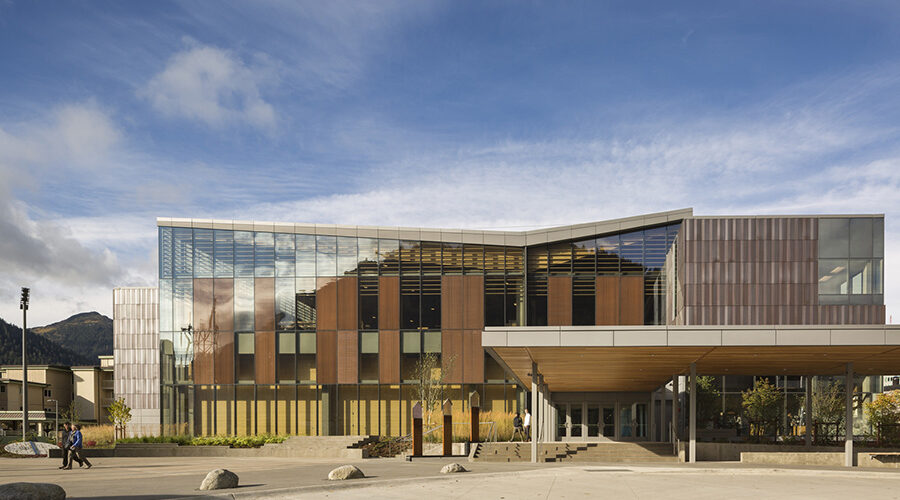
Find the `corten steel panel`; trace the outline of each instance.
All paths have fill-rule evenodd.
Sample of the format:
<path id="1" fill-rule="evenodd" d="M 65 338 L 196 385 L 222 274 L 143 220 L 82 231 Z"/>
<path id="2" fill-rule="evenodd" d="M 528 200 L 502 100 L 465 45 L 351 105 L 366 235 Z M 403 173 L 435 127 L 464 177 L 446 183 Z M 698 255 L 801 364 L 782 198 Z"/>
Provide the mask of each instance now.
<path id="1" fill-rule="evenodd" d="M 484 326 L 484 276 L 464 276 L 463 287 L 465 299 L 464 304 L 463 327 L 469 329 L 482 329 Z"/>
<path id="2" fill-rule="evenodd" d="M 442 276 L 441 281 L 441 323 L 443 329 L 459 329 L 463 327 L 464 307 L 463 276 Z"/>
<path id="3" fill-rule="evenodd" d="M 358 381 L 358 332 L 355 330 L 342 330 L 337 332 L 337 360 L 338 374 L 337 372 L 338 383 L 345 384 L 356 384 Z"/>
<path id="4" fill-rule="evenodd" d="M 596 279 L 596 292 L 595 325 L 615 325 L 619 324 L 619 276 L 598 276 Z"/>
<path id="5" fill-rule="evenodd" d="M 644 317 L 643 276 L 621 276 L 620 281 L 620 325 L 640 325 L 644 324 Z"/>
<path id="6" fill-rule="evenodd" d="M 234 315 L 233 306 L 234 286 L 233 279 L 221 278 L 214 280 L 214 305 L 215 329 L 221 332 L 228 332 L 233 331 L 233 321 Z"/>
<path id="7" fill-rule="evenodd" d="M 399 277 L 393 276 L 379 277 L 378 304 L 378 327 L 390 330 L 399 329 L 399 298 L 400 294 Z"/>
<path id="8" fill-rule="evenodd" d="M 275 309 L 274 286 L 274 278 L 256 278 L 254 281 L 254 306 L 255 328 L 258 331 L 275 331 Z"/>
<path id="9" fill-rule="evenodd" d="M 218 384 L 231 384 L 235 382 L 234 371 L 234 366 L 235 360 L 233 346 L 234 348 L 234 334 L 231 332 L 220 332 L 215 339 L 215 364 L 214 368 L 215 374 L 215 382 Z"/>
<path id="10" fill-rule="evenodd" d="M 261 384 L 274 384 L 276 379 L 275 372 L 275 331 L 255 331 L 255 361 L 256 383 Z"/>
<path id="11" fill-rule="evenodd" d="M 212 306 L 213 302 L 213 279 L 193 279 L 193 315 L 194 321 L 193 328 L 194 356 L 193 365 L 194 381 L 198 384 L 213 384 L 214 373 L 213 360 L 213 332 L 212 328 L 213 318 Z"/>
<path id="12" fill-rule="evenodd" d="M 379 382 L 383 384 L 395 384 L 400 383 L 400 332 L 396 330 L 379 330 Z"/>
<path id="13" fill-rule="evenodd" d="M 337 326 L 339 330 L 355 330 L 358 326 L 358 286 L 356 277 L 340 277 L 337 284 L 338 304 L 338 311 Z"/>
<path id="14" fill-rule="evenodd" d="M 192 365 L 193 365 L 194 383 L 197 384 L 209 384 L 213 383 L 213 354 L 211 351 L 201 350 L 195 343 L 195 350 Z"/>
<path id="15" fill-rule="evenodd" d="M 555 277 L 551 276 L 548 280 L 548 326 L 568 326 L 572 325 L 572 277 Z"/>
<path id="16" fill-rule="evenodd" d="M 465 362 L 464 355 L 464 349 L 463 330 L 444 330 L 441 332 L 442 342 L 442 369 L 444 373 L 444 380 L 448 383 L 462 383 L 462 376 Z"/>
<path id="17" fill-rule="evenodd" d="M 464 366 L 463 379 L 463 383 L 475 383 L 479 384 L 484 382 L 484 350 L 481 344 L 482 334 L 482 330 L 463 330 L 463 362 Z"/>
<path id="18" fill-rule="evenodd" d="M 333 278 L 317 278 L 316 303 L 317 330 L 333 331 L 337 329 L 337 281 Z"/>
<path id="19" fill-rule="evenodd" d="M 317 331 L 317 351 L 316 355 L 317 367 L 317 374 L 316 379 L 318 384 L 333 384 L 337 383 L 337 331 Z"/>

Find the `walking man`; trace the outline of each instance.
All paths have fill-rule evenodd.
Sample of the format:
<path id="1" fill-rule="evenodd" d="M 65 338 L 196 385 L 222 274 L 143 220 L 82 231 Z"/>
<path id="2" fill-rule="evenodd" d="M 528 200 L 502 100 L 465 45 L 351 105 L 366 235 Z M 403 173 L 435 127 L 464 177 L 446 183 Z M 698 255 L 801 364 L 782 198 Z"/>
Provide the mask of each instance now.
<path id="1" fill-rule="evenodd" d="M 526 407 L 524 418 L 524 432 L 527 439 L 531 441 L 531 415 L 528 409 Z"/>
<path id="2" fill-rule="evenodd" d="M 63 428 L 60 441 L 60 445 L 62 450 L 62 457 L 63 461 L 59 469 L 67 468 L 70 458 L 70 453 L 73 433 L 71 423 L 65 422 Z M 83 463 L 79 461 L 79 467 L 83 467 Z"/>
<path id="3" fill-rule="evenodd" d="M 71 454 L 69 462 L 65 469 L 69 471 L 72 467 L 72 462 L 75 461 L 82 462 L 87 465 L 87 469 L 91 469 L 92 465 L 88 459 L 82 454 L 83 442 L 83 438 L 80 425 L 73 425 L 74 429 L 71 446 Z"/>

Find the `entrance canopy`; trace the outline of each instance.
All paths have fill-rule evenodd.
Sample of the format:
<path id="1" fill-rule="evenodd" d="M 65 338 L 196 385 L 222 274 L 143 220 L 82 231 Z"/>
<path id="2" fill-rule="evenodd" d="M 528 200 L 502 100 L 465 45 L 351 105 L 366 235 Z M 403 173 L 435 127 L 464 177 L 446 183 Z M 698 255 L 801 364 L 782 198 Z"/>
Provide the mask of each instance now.
<path id="1" fill-rule="evenodd" d="M 698 326 L 643 326 L 488 327 L 482 333 L 482 345 L 489 354 L 512 373 L 524 387 L 530 387 L 533 362 L 551 392 L 595 392 L 651 391 L 671 380 L 672 376 L 687 374 L 691 363 L 696 363 L 697 374 L 719 375 L 842 375 L 848 363 L 853 363 L 853 371 L 861 375 L 880 375 L 900 372 L 900 325 L 730 326 L 699 327 Z"/>

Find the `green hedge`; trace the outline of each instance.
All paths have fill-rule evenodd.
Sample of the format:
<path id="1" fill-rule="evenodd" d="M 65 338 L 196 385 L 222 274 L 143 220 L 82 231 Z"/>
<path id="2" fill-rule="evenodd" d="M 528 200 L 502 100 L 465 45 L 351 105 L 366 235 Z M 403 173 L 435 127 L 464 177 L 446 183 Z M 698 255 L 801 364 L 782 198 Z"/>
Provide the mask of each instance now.
<path id="1" fill-rule="evenodd" d="M 285 436 L 265 435 L 259 435 L 255 436 L 216 436 L 202 437 L 180 436 L 150 436 L 120 439 L 116 443 L 174 443 L 183 446 L 228 446 L 234 448 L 252 448 L 259 447 L 268 443 L 282 443 L 286 438 Z"/>

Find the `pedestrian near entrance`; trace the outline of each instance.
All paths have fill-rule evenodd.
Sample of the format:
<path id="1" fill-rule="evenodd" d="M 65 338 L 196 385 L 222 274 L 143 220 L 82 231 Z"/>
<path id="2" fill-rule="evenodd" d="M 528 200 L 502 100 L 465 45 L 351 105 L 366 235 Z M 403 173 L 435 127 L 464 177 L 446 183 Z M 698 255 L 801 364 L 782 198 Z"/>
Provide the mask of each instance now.
<path id="1" fill-rule="evenodd" d="M 74 461 L 83 462 L 89 470 L 92 466 L 92 465 L 88 459 L 82 454 L 83 442 L 83 438 L 80 425 L 74 425 L 74 430 L 72 434 L 72 438 L 69 462 L 65 469 L 69 471 L 72 467 L 72 462 Z"/>
<path id="2" fill-rule="evenodd" d="M 70 460 L 70 455 L 73 433 L 73 429 L 71 423 L 64 423 L 61 435 L 60 444 L 62 451 L 62 457 L 63 461 L 59 469 L 67 468 Z M 79 467 L 83 467 L 83 463 L 79 460 Z"/>
<path id="3" fill-rule="evenodd" d="M 531 415 L 528 409 L 526 407 L 524 418 L 524 432 L 527 440 L 531 440 Z"/>
<path id="4" fill-rule="evenodd" d="M 512 424 L 514 428 L 512 436 L 509 441 L 512 442 L 518 434 L 521 437 L 522 441 L 526 441 L 522 418 L 520 417 L 519 413 L 515 413 Z"/>

